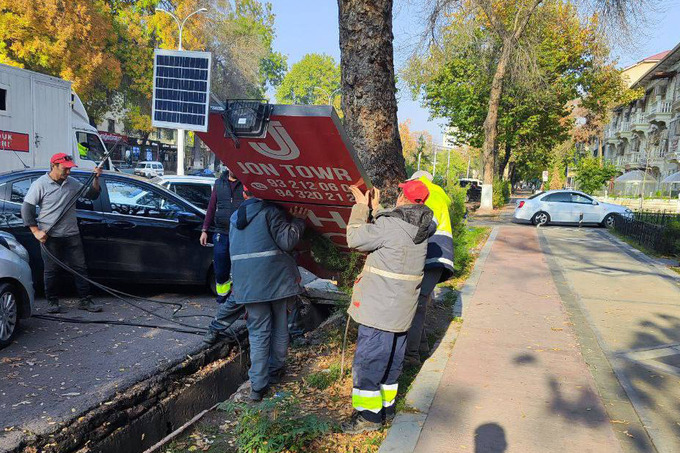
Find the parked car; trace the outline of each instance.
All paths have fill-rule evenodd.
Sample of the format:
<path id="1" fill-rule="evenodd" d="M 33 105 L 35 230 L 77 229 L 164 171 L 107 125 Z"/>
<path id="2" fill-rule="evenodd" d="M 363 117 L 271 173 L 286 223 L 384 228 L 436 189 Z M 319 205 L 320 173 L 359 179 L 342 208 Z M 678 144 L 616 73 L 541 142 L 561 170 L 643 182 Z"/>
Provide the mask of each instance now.
<path id="1" fill-rule="evenodd" d="M 471 202 L 481 201 L 481 194 L 482 190 L 480 181 L 476 179 L 464 178 L 459 179 L 459 183 L 461 187 L 467 187 L 466 201 Z"/>
<path id="2" fill-rule="evenodd" d="M 160 162 L 154 161 L 143 161 L 138 163 L 134 170 L 134 175 L 142 176 L 150 179 L 155 177 L 164 175 L 164 170 L 163 166 Z"/>
<path id="3" fill-rule="evenodd" d="M 158 177 L 153 179 L 154 182 L 162 186 L 204 210 L 206 210 L 210 200 L 211 194 L 216 178 L 212 177 L 192 176 L 181 176 L 174 175 Z"/>
<path id="4" fill-rule="evenodd" d="M 195 176 L 216 177 L 215 173 L 211 170 L 207 168 L 203 169 L 193 169 L 189 170 L 186 174 L 190 176 Z"/>
<path id="5" fill-rule="evenodd" d="M 213 291 L 212 249 L 200 246 L 199 239 L 205 212 L 175 194 L 147 180 L 118 172 L 105 171 L 100 180 L 102 191 L 97 200 L 79 199 L 76 205 L 78 221 L 84 245 L 87 265 L 91 277 L 98 281 L 141 283 L 207 285 Z M 38 242 L 23 224 L 20 217 L 21 203 L 31 183 L 47 170 L 23 170 L 0 174 L 0 230 L 11 232 L 28 251 L 34 282 L 42 282 L 43 265 Z M 81 181 L 86 181 L 90 172 L 73 170 L 70 175 Z"/>
<path id="6" fill-rule="evenodd" d="M 34 296 L 34 291 L 28 252 L 10 233 L 0 231 L 0 349 L 9 345 L 19 330 L 20 320 L 30 317 L 33 310 Z"/>
<path id="7" fill-rule="evenodd" d="M 552 190 L 536 194 L 524 200 L 518 200 L 513 216 L 513 221 L 517 223 L 531 223 L 535 225 L 556 224 L 581 224 L 600 225 L 610 228 L 614 227 L 616 218 L 615 213 L 627 217 L 632 215 L 632 211 L 624 206 L 596 201 L 592 197 L 581 192 L 569 190 Z"/>

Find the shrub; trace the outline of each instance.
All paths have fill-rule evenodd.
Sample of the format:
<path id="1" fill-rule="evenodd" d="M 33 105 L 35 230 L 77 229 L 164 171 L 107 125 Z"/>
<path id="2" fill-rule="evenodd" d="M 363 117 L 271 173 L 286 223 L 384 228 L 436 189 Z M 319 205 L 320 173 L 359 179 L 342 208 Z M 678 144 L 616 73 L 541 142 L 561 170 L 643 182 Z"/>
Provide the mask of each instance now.
<path id="1" fill-rule="evenodd" d="M 670 253 L 674 255 L 680 256 L 680 221 L 673 221 L 668 223 L 667 223 L 664 229 L 664 236 L 669 245 Z"/>
<path id="2" fill-rule="evenodd" d="M 505 205 L 510 202 L 511 189 L 510 182 L 508 181 L 497 180 L 493 182 L 493 199 L 492 203 L 494 208 L 499 208 Z"/>
<path id="3" fill-rule="evenodd" d="M 238 452 L 274 453 L 283 451 L 298 452 L 306 451 L 308 443 L 331 430 L 330 423 L 314 415 L 301 415 L 300 405 L 293 397 L 285 396 L 281 398 L 270 398 L 257 405 L 241 404 L 230 402 L 221 404 L 218 409 L 238 415 L 238 423 L 236 429 Z"/>

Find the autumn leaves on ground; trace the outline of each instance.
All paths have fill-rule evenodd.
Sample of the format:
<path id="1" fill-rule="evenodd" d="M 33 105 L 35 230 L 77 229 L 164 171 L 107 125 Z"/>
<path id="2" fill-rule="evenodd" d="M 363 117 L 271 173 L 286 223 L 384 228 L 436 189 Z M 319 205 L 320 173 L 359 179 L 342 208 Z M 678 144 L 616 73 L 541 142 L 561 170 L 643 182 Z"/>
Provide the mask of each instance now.
<path id="1" fill-rule="evenodd" d="M 284 451 L 369 453 L 377 451 L 386 434 L 386 430 L 353 436 L 341 433 L 338 425 L 352 414 L 350 397 L 352 386 L 351 370 L 356 338 L 356 324 L 350 324 L 345 355 L 345 371 L 341 374 L 341 355 L 346 316 L 341 308 L 320 328 L 293 342 L 289 351 L 287 373 L 282 384 L 273 387 L 269 397 L 259 404 L 225 402 L 215 411 L 209 413 L 197 424 L 166 447 L 163 453 L 178 453 L 187 451 L 228 452 L 275 452 Z M 474 261 L 470 260 L 463 275 L 449 283 L 443 290 L 443 295 L 431 303 L 426 324 L 429 343 L 432 349 L 443 336 L 453 319 L 452 307 L 457 293 L 449 290 L 460 288 Z M 419 369 L 407 368 L 402 374 L 397 405 L 399 411 L 406 410 L 403 398 Z M 488 234 L 488 228 L 474 228 L 469 230 L 472 237 L 470 245 L 472 255 L 476 257 Z"/>

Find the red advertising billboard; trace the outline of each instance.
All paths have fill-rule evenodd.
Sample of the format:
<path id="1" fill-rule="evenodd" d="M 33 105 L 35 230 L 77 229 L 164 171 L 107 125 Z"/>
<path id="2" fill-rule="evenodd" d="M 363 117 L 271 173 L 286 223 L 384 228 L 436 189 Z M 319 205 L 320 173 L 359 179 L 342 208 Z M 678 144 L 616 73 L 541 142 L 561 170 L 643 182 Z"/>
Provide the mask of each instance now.
<path id="1" fill-rule="evenodd" d="M 354 200 L 348 187 L 358 185 L 365 191 L 369 182 L 334 109 L 329 106 L 304 106 L 274 105 L 264 137 L 242 137 L 238 149 L 233 140 L 225 137 L 225 129 L 221 112 L 214 111 L 210 113 L 208 132 L 195 132 L 230 170 L 260 198 L 277 202 L 285 206 L 306 206 L 311 212 L 307 221 L 308 225 L 328 237 L 337 244 L 346 247 L 345 229 Z"/>
<path id="2" fill-rule="evenodd" d="M 29 152 L 29 134 L 18 133 L 9 131 L 4 131 L 0 130 L 0 150 L 14 151 L 19 152 Z"/>

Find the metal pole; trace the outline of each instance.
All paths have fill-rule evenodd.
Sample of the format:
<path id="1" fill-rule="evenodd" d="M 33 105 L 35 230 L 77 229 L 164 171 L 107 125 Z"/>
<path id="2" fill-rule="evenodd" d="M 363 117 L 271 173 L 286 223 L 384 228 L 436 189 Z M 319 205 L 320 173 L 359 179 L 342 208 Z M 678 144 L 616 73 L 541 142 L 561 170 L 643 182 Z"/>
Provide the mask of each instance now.
<path id="1" fill-rule="evenodd" d="M 451 148 L 448 149 L 447 162 L 447 169 L 446 178 L 446 182 L 447 186 L 449 184 L 450 166 L 450 160 Z"/>
<path id="2" fill-rule="evenodd" d="M 432 173 L 434 178 L 435 175 L 436 177 L 436 172 L 437 156 L 437 152 L 433 145 L 432 148 L 434 154 L 433 171 Z"/>
<path id="3" fill-rule="evenodd" d="M 420 170 L 420 166 L 421 158 L 422 151 L 418 153 L 417 169 L 418 171 Z"/>
<path id="4" fill-rule="evenodd" d="M 185 129 L 177 129 L 177 175 L 184 175 L 185 151 Z M 168 11 L 162 9 L 156 8 L 156 11 L 161 11 L 171 16 L 177 23 L 179 30 L 179 35 L 178 50 L 182 50 L 183 29 L 186 22 L 190 17 L 198 13 L 206 12 L 207 8 L 201 8 L 193 12 L 184 18 L 184 20 L 180 22 L 176 15 Z"/>

